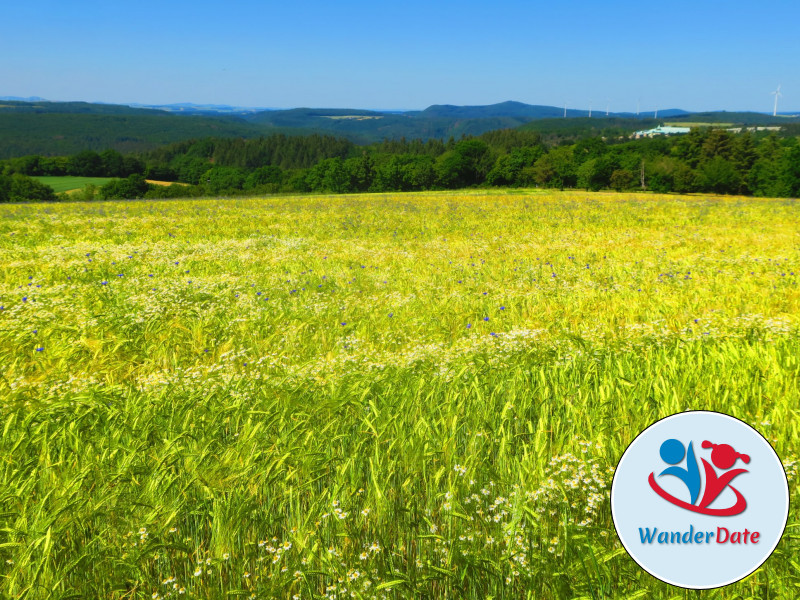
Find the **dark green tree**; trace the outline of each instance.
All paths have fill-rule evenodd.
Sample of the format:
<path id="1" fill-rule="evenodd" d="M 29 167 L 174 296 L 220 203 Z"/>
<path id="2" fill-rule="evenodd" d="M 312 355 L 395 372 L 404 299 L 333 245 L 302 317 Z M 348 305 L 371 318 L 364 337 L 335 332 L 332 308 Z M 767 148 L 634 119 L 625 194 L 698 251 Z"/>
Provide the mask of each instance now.
<path id="1" fill-rule="evenodd" d="M 55 201 L 57 198 L 54 191 L 51 187 L 41 183 L 37 180 L 21 174 L 17 173 L 8 176 L 0 175 L 0 202 Z"/>
<path id="2" fill-rule="evenodd" d="M 700 167 L 701 184 L 704 190 L 720 194 L 732 194 L 737 192 L 741 184 L 741 179 L 734 166 L 730 161 L 718 155 L 705 163 Z"/>
<path id="3" fill-rule="evenodd" d="M 145 197 L 151 186 L 147 183 L 142 175 L 138 174 L 134 174 L 124 179 L 113 179 L 101 187 L 99 191 L 99 198 L 108 200 L 115 199 L 136 199 Z"/>

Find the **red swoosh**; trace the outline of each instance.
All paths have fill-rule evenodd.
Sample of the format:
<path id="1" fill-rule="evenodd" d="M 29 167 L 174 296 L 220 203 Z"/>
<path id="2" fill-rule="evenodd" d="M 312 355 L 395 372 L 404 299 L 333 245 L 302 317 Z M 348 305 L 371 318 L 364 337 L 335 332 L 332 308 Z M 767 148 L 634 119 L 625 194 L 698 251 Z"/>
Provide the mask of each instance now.
<path id="1" fill-rule="evenodd" d="M 671 495 L 660 487 L 655 480 L 654 473 L 651 473 L 648 479 L 651 488 L 660 496 L 669 502 L 680 507 L 690 511 L 702 514 L 714 516 L 732 516 L 740 514 L 746 509 L 747 503 L 742 494 L 733 486 L 729 486 L 732 491 L 736 494 L 737 500 L 735 504 L 729 508 L 719 509 L 714 509 L 692 505 Z"/>

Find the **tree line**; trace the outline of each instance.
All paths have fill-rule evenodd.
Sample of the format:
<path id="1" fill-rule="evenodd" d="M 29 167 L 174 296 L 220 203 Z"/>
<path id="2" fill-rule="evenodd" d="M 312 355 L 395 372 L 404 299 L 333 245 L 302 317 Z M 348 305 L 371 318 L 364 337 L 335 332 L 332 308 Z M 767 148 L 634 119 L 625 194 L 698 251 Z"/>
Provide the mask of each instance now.
<path id="1" fill-rule="evenodd" d="M 388 140 L 363 147 L 345 139 L 322 135 L 298 136 L 276 135 L 254 139 L 211 138 L 175 143 L 142 154 L 123 155 L 113 149 L 98 153 L 89 149 L 67 157 L 24 156 L 0 162 L 0 200 L 53 199 L 54 195 L 25 179 L 32 176 L 65 175 L 116 178 L 107 184 L 84 194 L 82 198 L 189 197 L 247 194 L 388 192 L 462 188 L 480 186 L 604 189 L 687 193 L 704 192 L 780 197 L 800 197 L 800 144 L 797 137 L 779 137 L 771 132 L 732 132 L 716 128 L 695 128 L 685 135 L 622 141 L 593 136 L 558 145 L 547 145 L 538 132 L 507 129 L 455 140 Z M 152 186 L 146 179 L 180 183 L 172 186 Z"/>

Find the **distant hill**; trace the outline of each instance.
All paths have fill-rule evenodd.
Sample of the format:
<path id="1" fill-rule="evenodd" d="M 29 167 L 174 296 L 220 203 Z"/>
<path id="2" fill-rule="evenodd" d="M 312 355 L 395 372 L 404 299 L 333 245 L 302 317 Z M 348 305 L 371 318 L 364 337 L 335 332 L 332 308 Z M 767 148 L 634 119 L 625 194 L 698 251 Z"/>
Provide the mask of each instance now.
<path id="1" fill-rule="evenodd" d="M 526 104 L 518 102 L 508 101 L 496 104 L 472 106 L 433 105 L 421 111 L 370 111 L 358 109 L 318 109 L 302 108 L 287 110 L 270 110 L 243 117 L 248 121 L 272 127 L 293 127 L 341 135 L 360 143 L 376 142 L 383 139 L 412 138 L 446 138 L 464 135 L 478 135 L 495 129 L 514 128 L 538 119 L 563 117 L 563 108 Z M 588 116 L 588 111 L 569 109 L 566 115 L 571 118 Z"/>
<path id="2" fill-rule="evenodd" d="M 781 114 L 774 116 L 762 113 L 750 112 L 740 112 L 714 111 L 713 112 L 685 113 L 665 120 L 672 121 L 693 122 L 716 123 L 732 123 L 736 125 L 751 125 L 755 126 L 760 125 L 766 126 L 773 125 L 783 125 L 787 123 L 800 121 L 799 115 L 791 115 Z"/>
<path id="3" fill-rule="evenodd" d="M 112 148 L 122 152 L 136 152 L 150 149 L 166 143 L 201 137 L 253 137 L 263 133 L 251 124 L 237 119 L 174 115 L 166 112 L 115 105 L 94 104 L 81 102 L 69 103 L 36 102 L 30 103 L 4 101 L 0 105 L 0 158 L 37 154 L 46 155 L 66 155 L 89 149 L 99 151 Z"/>
<path id="4" fill-rule="evenodd" d="M 308 108 L 261 110 L 221 105 L 173 104 L 160 107 L 119 105 L 82 102 L 49 102 L 38 98 L 30 101 L 0 100 L 0 158 L 31 154 L 54 155 L 72 154 L 84 149 L 101 150 L 112 148 L 122 152 L 145 151 L 170 142 L 207 137 L 254 137 L 276 133 L 296 135 L 316 133 L 339 136 L 361 145 L 388 139 L 444 139 L 466 135 L 477 136 L 491 130 L 519 128 L 539 131 L 546 139 L 561 140 L 590 135 L 625 136 L 637 130 L 671 122 L 768 126 L 800 123 L 800 117 L 741 112 L 689 113 L 679 109 L 659 110 L 657 122 L 651 113 L 640 114 L 594 112 L 591 119 L 587 110 L 568 109 L 564 118 L 564 108 L 508 101 L 496 104 L 475 106 L 433 105 L 421 111 L 379 111 L 359 109 L 330 109 Z"/>
<path id="5" fill-rule="evenodd" d="M 45 99 L 37 96 L 27 97 L 4 96 L 0 96 L 0 101 L 13 101 L 30 102 L 45 101 Z"/>
<path id="6" fill-rule="evenodd" d="M 262 107 L 241 107 L 226 105 L 185 103 L 180 103 L 160 105 L 154 105 L 133 103 L 128 106 L 136 108 L 142 108 L 153 109 L 173 113 L 199 115 L 211 116 L 228 115 L 242 115 L 251 114 L 268 110 L 272 110 Z"/>

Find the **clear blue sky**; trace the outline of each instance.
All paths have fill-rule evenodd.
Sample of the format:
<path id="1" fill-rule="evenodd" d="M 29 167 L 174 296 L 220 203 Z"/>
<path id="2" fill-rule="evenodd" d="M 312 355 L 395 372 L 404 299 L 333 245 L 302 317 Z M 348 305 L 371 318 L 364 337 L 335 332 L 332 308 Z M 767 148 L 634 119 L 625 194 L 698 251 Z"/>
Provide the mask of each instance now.
<path id="1" fill-rule="evenodd" d="M 190 102 L 272 107 L 340 107 L 415 109 L 434 104 L 486 104 L 509 100 L 569 107 L 621 111 L 662 109 L 771 111 L 775 87 L 783 85 L 779 110 L 800 110 L 800 0 L 726 1 L 697 0 L 649 3 L 640 1 L 438 1 L 391 3 L 356 1 L 184 1 L 49 0 L 7 3 L 0 19 L 0 96 L 39 96 L 53 100 L 159 103 Z"/>

